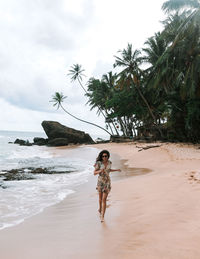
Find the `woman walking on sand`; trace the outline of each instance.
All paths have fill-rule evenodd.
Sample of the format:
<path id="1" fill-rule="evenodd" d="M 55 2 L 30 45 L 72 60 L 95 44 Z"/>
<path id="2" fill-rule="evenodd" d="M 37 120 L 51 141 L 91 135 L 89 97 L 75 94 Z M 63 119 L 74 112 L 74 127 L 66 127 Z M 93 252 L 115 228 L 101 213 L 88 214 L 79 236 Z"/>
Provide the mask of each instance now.
<path id="1" fill-rule="evenodd" d="M 120 169 L 111 169 L 111 164 L 113 163 L 109 160 L 110 154 L 107 150 L 102 150 L 99 154 L 96 160 L 94 174 L 95 175 L 99 174 L 98 175 L 97 189 L 99 193 L 99 211 L 101 218 L 101 222 L 103 222 L 106 209 L 106 202 L 109 191 L 110 193 L 111 187 L 111 182 L 109 174 L 110 172 L 121 171 Z"/>

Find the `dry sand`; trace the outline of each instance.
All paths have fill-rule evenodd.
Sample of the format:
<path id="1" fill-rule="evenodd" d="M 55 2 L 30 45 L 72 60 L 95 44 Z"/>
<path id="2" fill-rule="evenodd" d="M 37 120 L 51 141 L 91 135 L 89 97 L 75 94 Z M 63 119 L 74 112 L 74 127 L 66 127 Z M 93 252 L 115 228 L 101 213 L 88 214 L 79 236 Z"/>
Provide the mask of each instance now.
<path id="1" fill-rule="evenodd" d="M 133 168 L 133 172 L 136 172 L 136 176 L 126 177 L 128 171 L 125 167 L 120 181 L 113 181 L 112 188 L 108 201 L 108 207 L 105 217 L 105 222 L 101 224 L 97 211 L 98 199 L 95 189 L 96 177 L 92 176 L 89 182 L 81 188 L 77 193 L 73 194 L 60 203 L 47 209 L 42 213 L 29 219 L 17 226 L 0 231 L 0 259 L 30 259 L 35 258 L 39 259 L 92 258 L 112 258 L 183 259 L 200 259 L 200 253 L 200 168 L 200 151 L 197 146 L 181 144 L 161 144 L 161 147 L 140 151 L 136 146 L 144 147 L 149 144 L 137 144 L 132 143 L 120 144 L 95 144 L 98 149 L 107 149 L 113 154 L 118 154 L 121 158 L 126 160 L 126 164 Z M 122 167 L 115 158 L 112 167 Z"/>

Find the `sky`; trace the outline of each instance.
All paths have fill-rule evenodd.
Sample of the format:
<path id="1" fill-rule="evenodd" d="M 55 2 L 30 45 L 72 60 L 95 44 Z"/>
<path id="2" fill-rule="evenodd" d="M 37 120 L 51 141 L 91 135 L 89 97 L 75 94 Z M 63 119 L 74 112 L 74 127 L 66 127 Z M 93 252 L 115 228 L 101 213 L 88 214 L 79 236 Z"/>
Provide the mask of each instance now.
<path id="1" fill-rule="evenodd" d="M 30 131 L 43 132 L 41 121 L 46 120 L 57 121 L 64 125 L 98 136 L 105 136 L 104 132 L 90 125 L 75 120 L 61 110 L 57 110 L 50 101 L 55 92 L 61 92 L 67 97 L 64 106 L 71 113 L 80 118 L 89 120 L 105 127 L 104 119 L 96 115 L 96 110 L 90 111 L 90 107 L 86 105 L 87 99 L 78 83 L 72 83 L 68 74 L 71 66 L 78 63 L 85 69 L 83 83 L 87 83 L 90 77 L 100 77 L 113 69 L 114 57 L 119 50 L 126 48 L 128 43 L 132 44 L 134 49 L 142 49 L 146 40 L 162 29 L 161 22 L 165 17 L 161 7 L 164 1 L 158 0 L 75 0 L 0 0 L 0 28 L 1 33 L 0 52 L 0 130 Z"/>

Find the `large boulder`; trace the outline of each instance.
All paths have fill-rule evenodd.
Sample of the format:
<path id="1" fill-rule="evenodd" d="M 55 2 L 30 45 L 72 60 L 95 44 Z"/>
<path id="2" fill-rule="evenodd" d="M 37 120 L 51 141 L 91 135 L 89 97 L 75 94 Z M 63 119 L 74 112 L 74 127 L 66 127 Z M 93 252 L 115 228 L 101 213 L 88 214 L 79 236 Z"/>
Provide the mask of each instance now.
<path id="1" fill-rule="evenodd" d="M 42 126 L 45 132 L 48 137 L 48 145 L 49 145 L 53 146 L 55 142 L 56 147 L 59 143 L 60 146 L 70 144 L 81 144 L 85 143 L 86 144 L 90 144 L 94 143 L 94 142 L 90 136 L 90 135 L 82 131 L 76 130 L 72 128 L 67 127 L 57 122 L 53 121 L 43 121 L 42 124 Z"/>
<path id="2" fill-rule="evenodd" d="M 65 146 L 69 144 L 69 140 L 66 138 L 57 138 L 49 140 L 47 145 L 50 146 Z"/>
<path id="3" fill-rule="evenodd" d="M 46 145 L 48 143 L 48 139 L 41 138 L 39 137 L 35 137 L 33 140 L 34 144 L 37 145 Z"/>

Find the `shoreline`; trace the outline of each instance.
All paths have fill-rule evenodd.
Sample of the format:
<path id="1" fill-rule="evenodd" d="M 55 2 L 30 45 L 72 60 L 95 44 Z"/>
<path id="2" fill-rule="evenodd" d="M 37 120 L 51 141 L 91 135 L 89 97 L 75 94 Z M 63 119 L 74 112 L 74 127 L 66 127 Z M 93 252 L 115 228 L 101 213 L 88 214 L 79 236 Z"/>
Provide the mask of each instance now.
<path id="1" fill-rule="evenodd" d="M 79 244 L 83 242 L 84 234 L 83 232 L 87 232 L 87 227 L 91 228 L 90 221 L 93 222 L 93 226 L 98 232 L 101 225 L 97 211 L 98 205 L 98 195 L 96 189 L 97 178 L 91 174 L 89 181 L 87 183 L 83 184 L 75 189 L 75 193 L 69 195 L 62 201 L 52 206 L 46 208 L 40 213 L 26 219 L 21 223 L 12 227 L 3 229 L 0 232 L 0 243 L 1 255 L 4 259 L 41 258 L 56 258 L 59 253 L 59 258 L 67 258 L 64 256 L 68 256 L 71 258 L 80 258 L 80 254 L 76 255 L 78 247 L 77 239 L 79 239 Z M 77 153 L 77 149 L 70 150 L 70 149 L 51 148 L 52 152 L 59 156 L 62 152 L 73 155 Z M 93 232 L 91 240 L 93 240 L 93 254 L 99 245 L 97 241 L 94 240 L 95 232 Z M 123 175 L 114 177 L 113 182 L 130 176 L 128 171 L 127 175 Z M 89 251 L 90 247 L 85 239 L 85 244 L 83 245 L 83 249 Z M 120 164 L 119 157 L 117 155 L 113 155 L 113 160 L 116 160 Z M 90 217 L 86 214 L 85 207 L 90 210 Z M 96 153 L 95 157 L 99 151 L 93 146 Z M 64 243 L 67 242 L 68 246 L 66 248 Z M 87 153 L 83 155 L 87 158 Z M 75 228 L 74 234 L 72 228 Z M 71 249 L 69 252 L 68 245 Z M 81 149 L 79 145 L 79 153 Z M 117 210 L 115 210 L 115 214 L 117 214 Z M 82 235 L 78 238 L 81 232 Z M 81 226 L 83 222 L 85 225 Z M 68 235 L 70 232 L 70 238 Z"/>
<path id="2" fill-rule="evenodd" d="M 68 196 L 64 201 L 46 209 L 41 213 L 29 219 L 17 226 L 0 231 L 0 245 L 2 258 L 6 259 L 41 258 L 99 258 L 103 256 L 107 258 L 142 258 L 155 259 L 200 258 L 200 250 L 198 242 L 200 238 L 199 230 L 200 226 L 199 216 L 200 212 L 198 197 L 200 193 L 200 172 L 199 168 L 200 156 L 200 150 L 195 146 L 183 144 L 160 143 L 161 147 L 144 150 L 139 153 L 136 145 L 144 146 L 148 143 L 104 143 L 90 146 L 100 149 L 107 149 L 125 162 L 125 167 L 136 169 L 146 168 L 151 171 L 138 174 L 135 169 L 135 177 L 129 177 L 125 174 L 120 179 L 112 181 L 112 189 L 108 199 L 108 208 L 106 212 L 104 223 L 100 223 L 97 212 L 98 198 L 95 188 L 96 178 L 91 175 L 91 181 L 81 187 L 79 192 Z M 113 161 L 113 168 L 118 167 L 117 161 Z"/>
<path id="3" fill-rule="evenodd" d="M 113 246 L 113 251 L 116 251 L 115 258 L 146 258 L 148 253 L 148 259 L 172 258 L 175 259 L 189 258 L 196 259 L 200 258 L 200 249 L 198 243 L 200 236 L 199 232 L 200 222 L 199 218 L 200 210 L 200 203 L 198 199 L 200 192 L 200 172 L 199 168 L 200 156 L 200 151 L 196 145 L 178 143 L 174 144 L 168 143 L 160 143 L 161 147 L 144 150 L 140 152 L 135 148 L 138 144 L 124 144 L 120 146 L 120 152 L 127 161 L 128 165 L 132 167 L 136 166 L 140 167 L 144 166 L 152 170 L 152 173 L 122 181 L 115 184 L 115 189 L 113 194 L 118 202 L 121 202 L 121 214 L 117 221 L 120 226 L 125 221 L 121 230 L 116 231 L 117 239 L 117 244 Z M 116 144 L 108 146 L 111 153 L 119 150 Z M 140 142 L 139 146 L 146 146 L 146 143 L 142 144 Z M 120 188 L 126 191 L 119 191 Z M 111 241 L 109 237 L 107 242 Z M 123 242 L 119 241 L 123 238 Z"/>

